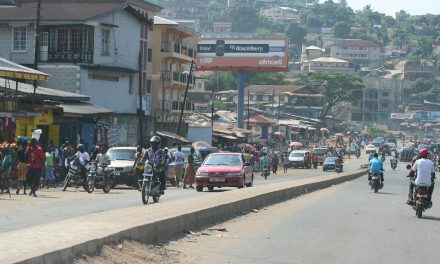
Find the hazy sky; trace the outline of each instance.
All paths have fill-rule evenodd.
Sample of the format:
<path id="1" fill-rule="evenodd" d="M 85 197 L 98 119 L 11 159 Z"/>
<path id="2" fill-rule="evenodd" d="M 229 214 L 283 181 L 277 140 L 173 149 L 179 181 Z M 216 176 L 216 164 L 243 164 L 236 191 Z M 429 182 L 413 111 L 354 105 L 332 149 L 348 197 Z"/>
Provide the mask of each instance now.
<path id="1" fill-rule="evenodd" d="M 434 14 L 440 14 L 440 0 L 347 0 L 348 5 L 354 10 L 359 10 L 369 4 L 371 5 L 372 9 L 381 13 L 385 13 L 394 17 L 396 12 L 402 10 L 406 11 L 412 15 L 420 15 L 429 13 Z"/>

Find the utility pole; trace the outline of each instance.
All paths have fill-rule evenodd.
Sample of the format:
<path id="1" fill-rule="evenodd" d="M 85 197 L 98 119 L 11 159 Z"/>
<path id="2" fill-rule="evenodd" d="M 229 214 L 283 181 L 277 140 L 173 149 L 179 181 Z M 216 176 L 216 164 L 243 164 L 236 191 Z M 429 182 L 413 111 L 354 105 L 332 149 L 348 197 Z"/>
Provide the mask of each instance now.
<path id="1" fill-rule="evenodd" d="M 39 51 L 40 49 L 40 30 L 41 10 L 41 0 L 38 0 L 37 3 L 36 17 L 35 38 L 35 44 L 34 65 L 34 70 L 38 70 Z M 32 102 L 33 110 L 35 111 L 36 109 L 35 104 L 36 94 L 36 90 L 38 86 L 38 81 L 34 79 L 33 86 L 33 97 Z"/>
<path id="2" fill-rule="evenodd" d="M 184 96 L 183 106 L 182 107 L 180 116 L 179 123 L 177 131 L 177 135 L 180 135 L 181 126 L 182 124 L 184 111 L 186 106 L 186 102 L 188 90 L 189 88 L 189 84 L 192 79 L 192 74 L 194 62 L 194 60 L 192 60 L 190 68 L 190 71 L 187 79 L 186 88 Z"/>
<path id="3" fill-rule="evenodd" d="M 143 95 L 142 86 L 142 66 L 143 68 L 142 54 L 140 51 L 139 53 L 138 65 L 139 69 L 139 77 L 138 96 L 139 108 L 136 110 L 138 110 L 139 128 L 139 143 L 142 147 L 143 145 L 143 110 L 142 93 Z"/>

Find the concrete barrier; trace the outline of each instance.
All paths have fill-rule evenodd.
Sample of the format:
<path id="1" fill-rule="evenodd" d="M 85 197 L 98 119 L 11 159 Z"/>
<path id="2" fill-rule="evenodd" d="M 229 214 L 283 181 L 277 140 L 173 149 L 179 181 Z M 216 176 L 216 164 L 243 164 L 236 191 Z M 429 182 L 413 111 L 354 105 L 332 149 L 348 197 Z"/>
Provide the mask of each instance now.
<path id="1" fill-rule="evenodd" d="M 0 258 L 0 263 L 71 263 L 75 257 L 81 254 L 96 255 L 104 244 L 115 243 L 125 239 L 134 240 L 144 243 L 151 243 L 164 241 L 182 236 L 184 230 L 200 230 L 242 214 L 249 212 L 253 209 L 265 207 L 291 199 L 307 193 L 326 188 L 337 184 L 355 179 L 366 174 L 366 170 L 360 170 L 355 172 L 338 174 L 331 176 L 324 176 L 301 180 L 275 183 L 256 187 L 216 194 L 206 199 L 201 199 L 203 195 L 174 202 L 129 208 L 100 213 L 62 221 L 42 226 L 15 231 L 10 234 L 0 235 L 0 241 L 9 240 L 9 245 L 0 244 L 2 251 Z M 63 236 L 63 246 L 58 236 Z M 153 218 L 152 212 L 156 213 Z"/>

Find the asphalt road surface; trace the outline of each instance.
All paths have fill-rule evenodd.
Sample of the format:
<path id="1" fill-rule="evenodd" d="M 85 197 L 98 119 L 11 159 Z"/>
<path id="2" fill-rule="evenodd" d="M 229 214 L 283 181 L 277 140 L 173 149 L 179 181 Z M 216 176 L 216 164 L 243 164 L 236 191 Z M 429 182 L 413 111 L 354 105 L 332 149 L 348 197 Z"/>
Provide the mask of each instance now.
<path id="1" fill-rule="evenodd" d="M 295 263 L 305 264 L 348 263 L 366 264 L 375 263 L 397 264 L 430 263 L 438 263 L 440 259 L 440 240 L 438 236 L 440 229 L 440 191 L 438 187 L 434 192 L 433 207 L 424 213 L 423 219 L 418 219 L 413 209 L 406 204 L 408 189 L 407 170 L 402 162 L 393 173 L 388 162 L 385 167 L 385 187 L 376 194 L 368 187 L 366 177 L 306 195 L 290 201 L 272 206 L 222 224 L 216 227 L 226 228 L 227 232 L 204 230 L 200 236 L 191 236 L 169 243 L 170 249 L 179 251 L 182 255 L 180 263 Z"/>
<path id="2" fill-rule="evenodd" d="M 15 195 L 15 189 L 10 200 L 7 194 L 0 195 L 0 209 L 2 213 L 0 217 L 0 233 L 62 220 L 99 212 L 142 205 L 140 192 L 130 189 L 119 188 L 111 190 L 109 194 L 105 194 L 100 190 L 96 190 L 91 194 L 86 193 L 82 188 L 77 189 L 69 187 L 66 192 L 62 192 L 60 188 L 37 191 L 38 197 L 34 198 L 23 195 Z M 266 181 L 258 173 L 254 175 L 254 186 L 282 181 L 300 179 L 311 177 L 320 176 L 324 174 L 333 174 L 336 172 L 323 172 L 321 166 L 316 169 L 289 169 L 288 173 L 284 174 L 281 167 L 276 175 L 271 175 Z M 160 203 L 166 203 L 178 199 L 184 199 L 189 197 L 205 195 L 210 195 L 210 192 L 197 193 L 194 189 L 185 190 L 173 187 L 169 187 L 166 192 L 165 196 L 161 197 Z M 347 171 L 359 168 L 361 163 L 367 163 L 365 154 L 359 159 L 346 159 L 343 171 Z M 220 191 L 226 191 L 231 188 L 214 189 Z"/>

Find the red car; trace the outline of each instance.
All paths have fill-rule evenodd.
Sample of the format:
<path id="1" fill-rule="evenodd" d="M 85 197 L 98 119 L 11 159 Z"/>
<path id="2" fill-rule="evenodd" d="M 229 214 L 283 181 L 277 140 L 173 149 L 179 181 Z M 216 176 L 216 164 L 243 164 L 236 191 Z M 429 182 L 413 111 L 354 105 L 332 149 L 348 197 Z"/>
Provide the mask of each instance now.
<path id="1" fill-rule="evenodd" d="M 244 157 L 241 153 L 213 153 L 208 155 L 196 173 L 196 190 L 199 192 L 203 191 L 203 187 L 207 187 L 211 192 L 216 187 L 236 187 L 240 188 L 253 186 L 253 170 L 251 164 L 245 162 Z"/>

